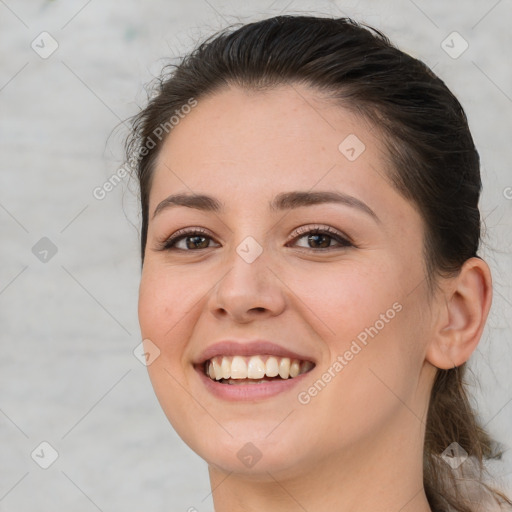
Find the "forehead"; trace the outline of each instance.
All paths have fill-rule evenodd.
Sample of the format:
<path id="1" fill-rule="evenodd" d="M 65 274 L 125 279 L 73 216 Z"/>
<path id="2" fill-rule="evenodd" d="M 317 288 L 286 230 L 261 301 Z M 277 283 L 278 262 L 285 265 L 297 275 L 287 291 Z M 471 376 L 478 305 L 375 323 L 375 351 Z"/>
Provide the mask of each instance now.
<path id="1" fill-rule="evenodd" d="M 250 91 L 234 87 L 226 88 L 199 100 L 197 105 L 174 127 L 164 143 L 156 163 L 150 198 L 150 210 L 169 194 L 178 192 L 189 193 L 207 192 L 218 197 L 227 205 L 240 200 L 246 205 L 252 201 L 257 205 L 283 191 L 296 190 L 333 189 L 365 197 L 368 202 L 393 198 L 397 193 L 389 186 L 384 169 L 384 148 L 376 130 L 360 117 L 324 98 L 315 90 L 294 84 L 263 91 Z"/>
<path id="2" fill-rule="evenodd" d="M 349 135 L 357 136 L 366 145 L 374 146 L 378 140 L 371 134 L 372 128 L 361 118 L 344 108 L 335 105 L 332 100 L 324 99 L 318 91 L 292 84 L 263 91 L 244 90 L 238 87 L 225 88 L 199 100 L 197 105 L 174 128 L 164 144 L 162 155 L 183 147 L 190 149 L 193 145 L 195 152 L 189 158 L 203 158 L 206 153 L 220 157 L 221 152 L 226 160 L 231 157 L 242 158 L 257 157 L 257 162 L 293 149 L 293 153 L 287 155 L 289 159 L 318 158 L 318 150 L 336 159 L 340 156 L 339 144 Z"/>

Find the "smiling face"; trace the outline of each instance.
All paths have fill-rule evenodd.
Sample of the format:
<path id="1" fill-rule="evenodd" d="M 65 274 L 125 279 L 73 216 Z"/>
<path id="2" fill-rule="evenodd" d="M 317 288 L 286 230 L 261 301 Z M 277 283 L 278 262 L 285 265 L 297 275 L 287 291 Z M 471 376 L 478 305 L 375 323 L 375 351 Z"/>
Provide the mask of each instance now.
<path id="1" fill-rule="evenodd" d="M 167 417 L 183 440 L 213 467 L 268 478 L 267 472 L 291 476 L 336 459 L 354 465 L 385 456 L 412 437 L 415 454 L 421 457 L 424 418 L 435 368 L 424 360 L 432 322 L 423 259 L 423 223 L 418 211 L 397 193 L 385 177 L 383 147 L 374 128 L 346 110 L 320 99 L 314 90 L 296 86 L 282 86 L 266 92 L 250 92 L 233 87 L 204 98 L 173 130 L 159 154 L 150 192 L 148 236 L 139 297 L 139 321 L 150 353 L 156 345 L 160 353 L 148 368 L 154 389 Z M 285 380 L 278 375 L 270 381 L 247 383 L 247 363 L 255 382 L 282 369 Z M 289 377 L 286 356 L 297 361 Z M 239 345 L 212 346 L 226 340 L 237 341 Z M 186 196 L 204 196 L 183 206 Z M 255 340 L 265 340 L 273 346 L 259 344 L 247 345 Z M 262 458 L 255 463 L 248 462 L 251 455 Z M 232 372 L 235 378 L 229 384 L 225 378 Z"/>

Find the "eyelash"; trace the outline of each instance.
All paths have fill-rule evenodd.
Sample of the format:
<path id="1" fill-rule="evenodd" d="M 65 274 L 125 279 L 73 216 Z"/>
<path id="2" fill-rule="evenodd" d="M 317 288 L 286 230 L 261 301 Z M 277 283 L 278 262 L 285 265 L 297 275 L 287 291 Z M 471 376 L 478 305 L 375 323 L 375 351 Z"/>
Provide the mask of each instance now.
<path id="1" fill-rule="evenodd" d="M 355 247 L 348 237 L 328 226 L 304 226 L 297 229 L 291 242 L 296 241 L 302 238 L 306 235 L 325 235 L 339 243 L 339 246 L 323 248 L 298 248 L 308 252 L 323 252 L 327 251 L 345 249 L 349 247 Z M 203 249 L 179 249 L 175 247 L 176 243 L 183 239 L 194 236 L 203 236 L 207 238 L 214 239 L 210 236 L 208 231 L 202 228 L 187 228 L 178 231 L 168 238 L 158 244 L 158 250 L 166 251 L 196 252 Z"/>

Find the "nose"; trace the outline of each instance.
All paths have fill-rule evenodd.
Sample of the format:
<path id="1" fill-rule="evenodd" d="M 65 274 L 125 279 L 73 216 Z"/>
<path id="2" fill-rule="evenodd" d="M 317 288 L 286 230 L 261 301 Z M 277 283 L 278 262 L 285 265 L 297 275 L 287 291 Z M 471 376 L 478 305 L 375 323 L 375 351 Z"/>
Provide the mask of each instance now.
<path id="1" fill-rule="evenodd" d="M 249 262 L 235 251 L 230 259 L 223 276 L 214 288 L 211 293 L 208 305 L 211 313 L 219 319 L 228 318 L 238 323 L 248 323 L 257 319 L 276 316 L 283 312 L 286 306 L 285 290 L 286 286 L 280 278 L 278 268 L 273 268 L 270 260 L 264 250 L 254 261 Z"/>

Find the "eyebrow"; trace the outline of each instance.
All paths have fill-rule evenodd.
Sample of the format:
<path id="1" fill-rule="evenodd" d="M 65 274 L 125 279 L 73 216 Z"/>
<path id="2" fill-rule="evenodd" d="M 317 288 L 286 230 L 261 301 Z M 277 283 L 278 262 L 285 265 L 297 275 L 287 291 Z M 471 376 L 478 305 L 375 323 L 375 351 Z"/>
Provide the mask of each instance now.
<path id="1" fill-rule="evenodd" d="M 341 192 L 325 191 L 312 192 L 293 191 L 278 194 L 269 204 L 270 211 L 282 211 L 320 204 L 329 203 L 341 204 L 358 209 L 372 217 L 375 221 L 380 222 L 380 220 L 376 214 L 367 204 L 355 197 Z M 157 205 L 153 214 L 153 218 L 160 212 L 169 208 L 178 207 L 186 207 L 208 212 L 222 213 L 225 205 L 215 198 L 211 196 L 203 194 L 175 194 L 167 197 Z"/>

